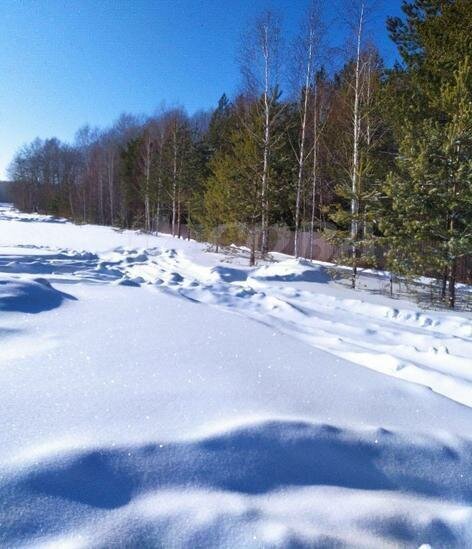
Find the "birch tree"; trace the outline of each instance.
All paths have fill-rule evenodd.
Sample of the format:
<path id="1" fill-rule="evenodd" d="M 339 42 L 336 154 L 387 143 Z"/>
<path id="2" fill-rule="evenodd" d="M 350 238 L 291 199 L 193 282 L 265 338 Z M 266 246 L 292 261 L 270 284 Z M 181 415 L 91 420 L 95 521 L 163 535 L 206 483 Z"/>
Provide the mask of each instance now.
<path id="1" fill-rule="evenodd" d="M 361 50 L 363 37 L 365 26 L 366 7 L 365 2 L 361 0 L 358 5 L 357 13 L 355 13 L 356 35 L 356 51 L 355 64 L 354 87 L 353 120 L 352 118 L 353 134 L 353 151 L 351 185 L 352 194 L 351 201 L 351 228 L 352 264 L 352 273 L 351 284 L 354 289 L 356 285 L 357 269 L 357 255 L 358 253 L 357 242 L 359 235 L 358 215 L 359 211 L 359 189 L 360 181 L 359 166 L 361 119 L 360 109 L 361 93 L 361 73 L 363 69 L 361 62 Z"/>
<path id="2" fill-rule="evenodd" d="M 247 93 L 254 97 L 262 96 L 258 110 L 258 115 L 260 119 L 261 135 L 252 135 L 260 143 L 261 153 L 261 165 L 259 178 L 260 182 L 261 236 L 260 250 L 263 257 L 268 251 L 268 235 L 270 208 L 269 192 L 271 159 L 271 155 L 275 139 L 274 129 L 280 110 L 276 108 L 280 93 L 279 87 L 280 53 L 280 23 L 278 18 L 272 11 L 265 11 L 256 21 L 250 32 L 246 35 L 241 54 L 241 70 L 245 83 Z"/>
<path id="3" fill-rule="evenodd" d="M 346 211 L 341 203 L 336 205 L 335 213 L 331 215 L 332 220 L 340 226 L 341 230 L 335 232 L 334 238 L 343 248 L 347 245 L 349 249 L 349 255 L 342 258 L 352 267 L 351 276 L 351 287 L 356 288 L 357 273 L 362 247 L 361 239 L 362 215 L 366 212 L 363 200 L 366 195 L 364 186 L 365 180 L 371 166 L 369 152 L 373 144 L 373 135 L 369 121 L 369 112 L 373 105 L 372 80 L 374 73 L 371 69 L 373 58 L 366 45 L 366 28 L 368 16 L 372 15 L 376 3 L 365 0 L 353 0 L 344 3 L 347 22 L 353 39 L 347 63 L 341 73 L 338 94 L 346 116 L 343 134 L 338 137 L 338 151 L 332 153 L 349 181 L 345 187 L 343 180 L 338 181 L 336 191 L 341 200 L 349 199 L 349 207 Z M 349 227 L 348 234 L 344 235 L 343 229 L 347 223 Z"/>
<path id="4" fill-rule="evenodd" d="M 309 103 L 310 91 L 316 92 L 313 85 L 313 75 L 315 71 L 315 67 L 320 55 L 319 51 L 322 37 L 324 30 L 321 19 L 321 7 L 319 3 L 314 1 L 311 6 L 307 14 L 302 34 L 298 40 L 296 47 L 296 54 L 301 62 L 301 77 L 299 108 L 300 122 L 299 141 L 296 153 L 298 166 L 297 173 L 295 213 L 294 252 L 295 257 L 299 257 L 299 241 L 300 215 L 305 165 L 308 156 L 306 144 L 308 129 Z"/>

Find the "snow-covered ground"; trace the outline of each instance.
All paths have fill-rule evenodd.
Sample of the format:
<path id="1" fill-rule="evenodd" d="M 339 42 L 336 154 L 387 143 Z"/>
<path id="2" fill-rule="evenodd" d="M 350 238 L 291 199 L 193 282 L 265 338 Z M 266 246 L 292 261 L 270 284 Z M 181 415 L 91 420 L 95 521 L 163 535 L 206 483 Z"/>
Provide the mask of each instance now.
<path id="1" fill-rule="evenodd" d="M 21 214 L 5 205 L 0 208 L 0 544 L 4 546 L 111 547 L 421 547 L 472 547 L 472 321 L 466 313 L 422 311 L 410 302 L 389 299 L 373 291 L 352 291 L 332 280 L 328 267 L 276 256 L 278 260 L 250 270 L 240 256 L 208 253 L 204 244 L 94 226 L 80 226 L 45 216 Z M 381 286 L 386 280 L 370 276 L 368 284 Z"/>

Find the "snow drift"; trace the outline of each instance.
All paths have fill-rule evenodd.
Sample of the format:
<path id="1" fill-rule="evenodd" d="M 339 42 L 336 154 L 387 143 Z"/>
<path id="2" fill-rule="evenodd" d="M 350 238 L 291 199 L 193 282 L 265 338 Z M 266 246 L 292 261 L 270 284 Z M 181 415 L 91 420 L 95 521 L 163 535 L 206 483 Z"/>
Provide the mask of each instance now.
<path id="1" fill-rule="evenodd" d="M 269 281 L 300 282 L 304 281 L 307 282 L 328 283 L 331 279 L 328 270 L 325 266 L 318 264 L 314 264 L 304 260 L 291 259 L 262 266 L 251 273 L 251 278 Z"/>
<path id="2" fill-rule="evenodd" d="M 469 314 L 422 310 L 407 301 L 392 301 L 373 292 L 352 292 L 332 280 L 326 266 L 287 258 L 251 269 L 241 260 L 208 253 L 201 244 L 100 227 L 51 223 L 40 216 L 25 224 L 21 212 L 0 210 L 0 389 L 2 440 L 0 447 L 0 544 L 6 546 L 106 547 L 115 545 L 181 547 L 420 547 L 467 547 L 472 545 L 472 372 L 472 327 Z"/>
<path id="3" fill-rule="evenodd" d="M 355 494 L 362 500 L 376 502 L 375 521 L 363 508 L 365 528 L 372 536 L 381 534 L 385 543 L 397 539 L 409 546 L 419 546 L 425 539 L 449 547 L 472 539 L 471 521 L 472 483 L 463 477 L 472 469 L 472 443 L 449 443 L 430 437 L 405 438 L 402 434 L 380 429 L 356 432 L 325 424 L 320 425 L 290 421 L 272 421 L 246 425 L 205 438 L 174 443 L 165 442 L 126 447 L 95 448 L 45 458 L 4 479 L 0 492 L 1 500 L 8 503 L 0 516 L 3 520 L 2 542 L 9 546 L 21 540 L 26 532 L 31 536 L 40 535 L 47 540 L 61 535 L 61 531 L 80 532 L 84 544 L 99 545 L 120 543 L 125 536 L 147 546 L 166 538 L 171 546 L 196 544 L 232 546 L 240 544 L 255 546 L 265 543 L 284 545 L 321 545 L 341 543 L 358 544 L 356 519 L 339 516 L 330 532 L 313 524 L 311 530 L 292 523 L 291 512 L 281 516 L 279 504 L 295 503 L 296 496 L 315 504 L 313 509 L 302 512 L 303 522 L 310 523 L 310 515 L 321 514 L 320 495 L 353 498 Z M 193 508 L 197 513 L 179 533 L 174 526 Z M 204 516 L 195 507 L 195 499 L 202 499 L 206 509 Z M 61 506 L 61 525 L 56 523 L 57 506 Z M 419 510 L 421 519 L 415 520 L 413 512 Z M 113 531 L 117 521 L 121 524 L 118 531 Z M 101 517 L 97 531 L 96 513 Z M 161 499 L 170 494 L 170 502 Z"/>
<path id="4" fill-rule="evenodd" d="M 37 313 L 55 308 L 60 306 L 64 300 L 72 300 L 76 298 L 66 293 L 59 291 L 52 287 L 50 283 L 43 278 L 35 278 L 31 280 L 26 280 L 2 277 L 0 280 L 0 310 L 7 311 L 13 311 L 27 313 Z"/>

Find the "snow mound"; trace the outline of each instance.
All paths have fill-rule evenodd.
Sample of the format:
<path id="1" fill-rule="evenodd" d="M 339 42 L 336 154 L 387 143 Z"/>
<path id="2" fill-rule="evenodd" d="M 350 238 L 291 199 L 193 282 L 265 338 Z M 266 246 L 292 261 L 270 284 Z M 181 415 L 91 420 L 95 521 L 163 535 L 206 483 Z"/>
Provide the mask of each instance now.
<path id="1" fill-rule="evenodd" d="M 251 273 L 251 278 L 262 280 L 289 281 L 298 281 L 322 283 L 328 283 L 331 279 L 328 270 L 325 266 L 314 264 L 308 261 L 304 260 L 289 259 L 268 265 L 262 266 Z"/>
<path id="2" fill-rule="evenodd" d="M 60 274 L 58 275 L 73 274 L 78 274 L 85 271 L 94 269 L 98 261 L 98 257 L 92 253 L 84 251 L 75 251 L 66 249 L 56 250 L 50 250 L 45 249 L 41 250 L 27 250 L 22 254 L 0 254 L 0 270 L 7 273 L 24 273 L 41 275 Z"/>
<path id="3" fill-rule="evenodd" d="M 110 546 L 124 539 L 133 540 L 133 546 L 152 546 L 159 540 L 173 540 L 172 547 L 219 547 L 285 547 L 291 543 L 304 548 L 325 541 L 354 543 L 356 522 L 363 530 L 364 542 L 371 535 L 381 547 L 386 543 L 416 546 L 433 536 L 436 543 L 451 546 L 465 546 L 472 533 L 470 528 L 472 492 L 472 441 L 455 440 L 446 444 L 439 439 L 401 434 L 381 429 L 355 431 L 331 425 L 287 420 L 271 420 L 245 425 L 200 439 L 146 444 L 138 446 L 94 448 L 50 455 L 34 461 L 34 466 L 7 473 L 0 484 L 0 498 L 6 505 L 0 516 L 3 524 L 0 541 L 8 547 L 21 541 L 22 533 L 27 531 L 30 540 L 45 536 L 52 538 L 67 531 L 80 533 L 85 546 Z M 320 495 L 330 490 L 336 499 L 348 498 L 352 513 L 339 516 L 339 505 L 326 506 Z M 324 531 L 306 527 L 304 522 L 313 525 L 317 514 L 324 517 Z M 305 510 L 300 510 L 300 498 L 309 504 Z M 61 524 L 56 521 L 56 509 L 61 509 Z M 294 505 L 299 520 L 293 520 Z"/>
<path id="4" fill-rule="evenodd" d="M 247 280 L 248 274 L 246 270 L 237 268 L 220 265 L 211 268 L 212 275 L 209 279 L 213 281 L 220 282 L 220 281 L 229 283 L 234 282 L 243 282 Z"/>
<path id="5" fill-rule="evenodd" d="M 1 277 L 0 280 L 0 310 L 5 311 L 12 311 L 28 313 L 37 313 L 53 309 L 59 307 L 65 299 L 74 300 L 77 298 L 53 288 L 47 280 L 40 278 L 31 280 Z"/>

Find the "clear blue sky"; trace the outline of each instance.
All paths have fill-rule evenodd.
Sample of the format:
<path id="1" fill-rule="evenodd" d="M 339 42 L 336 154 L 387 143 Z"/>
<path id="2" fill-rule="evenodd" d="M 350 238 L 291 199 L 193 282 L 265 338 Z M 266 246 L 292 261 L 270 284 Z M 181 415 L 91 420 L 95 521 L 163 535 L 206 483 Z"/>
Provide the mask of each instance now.
<path id="1" fill-rule="evenodd" d="M 0 178 L 4 177 L 6 167 L 17 148 L 35 138 L 56 136 L 71 141 L 76 130 L 85 123 L 101 126 L 109 125 L 122 112 L 151 113 L 163 103 L 183 105 L 191 113 L 199 109 L 214 106 L 224 90 L 230 95 L 237 90 L 239 79 L 236 55 L 240 35 L 257 13 L 268 7 L 279 10 L 288 38 L 294 34 L 310 0 L 0 0 L 0 17 L 2 29 L 0 36 Z M 400 0 L 384 0 L 373 25 L 374 36 L 387 63 L 392 63 L 396 48 L 389 42 L 385 29 L 386 14 L 399 14 Z M 334 19 L 339 13 L 339 4 L 334 1 L 326 0 L 326 16 Z M 332 42 L 339 41 L 341 33 L 337 25 L 331 31 Z"/>

